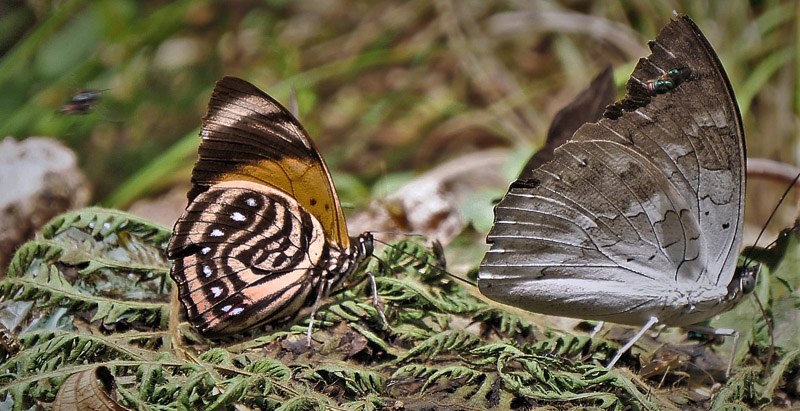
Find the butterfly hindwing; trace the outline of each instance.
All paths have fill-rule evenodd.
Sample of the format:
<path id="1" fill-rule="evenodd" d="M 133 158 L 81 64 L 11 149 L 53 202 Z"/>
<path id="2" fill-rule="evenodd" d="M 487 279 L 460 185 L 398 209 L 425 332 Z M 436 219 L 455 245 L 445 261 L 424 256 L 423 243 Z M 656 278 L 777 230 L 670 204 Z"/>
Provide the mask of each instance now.
<path id="1" fill-rule="evenodd" d="M 188 207 L 184 218 L 176 224 L 170 248 L 171 256 L 176 259 L 173 275 L 179 288 L 179 297 L 187 307 L 189 319 L 205 334 L 223 334 L 245 329 L 268 318 L 276 318 L 295 311 L 305 303 L 310 291 L 317 288 L 327 266 L 326 262 L 336 250 L 328 246 L 322 226 L 295 201 L 279 190 L 242 181 L 227 181 L 213 186 L 205 192 L 198 195 Z"/>
<path id="2" fill-rule="evenodd" d="M 495 300 L 542 313 L 641 325 L 654 315 L 669 325 L 682 325 L 702 320 L 725 308 L 721 304 L 735 269 L 741 234 L 744 181 L 744 145 L 741 119 L 728 78 L 709 43 L 692 21 L 682 15 L 667 25 L 650 45 L 652 54 L 638 63 L 628 83 L 626 98 L 608 108 L 600 121 L 581 126 L 570 141 L 555 150 L 553 160 L 534 170 L 526 170 L 495 208 L 495 225 L 486 239 L 493 245 L 481 264 L 478 283 L 482 292 Z"/>

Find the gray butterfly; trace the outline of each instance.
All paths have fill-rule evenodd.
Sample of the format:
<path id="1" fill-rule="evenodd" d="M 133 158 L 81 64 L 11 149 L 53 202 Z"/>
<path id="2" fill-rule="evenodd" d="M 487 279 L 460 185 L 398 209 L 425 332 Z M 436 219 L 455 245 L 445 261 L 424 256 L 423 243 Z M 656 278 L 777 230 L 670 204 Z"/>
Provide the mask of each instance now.
<path id="1" fill-rule="evenodd" d="M 479 290 L 493 300 L 540 313 L 642 326 L 640 333 L 616 354 L 609 368 L 642 334 L 656 323 L 687 327 L 729 309 L 754 288 L 756 269 L 736 269 L 742 234 L 745 179 L 745 148 L 742 121 L 732 88 L 717 55 L 696 25 L 687 16 L 676 16 L 650 44 L 651 55 L 640 60 L 628 82 L 626 98 L 608 107 L 599 121 L 581 126 L 567 143 L 554 150 L 553 159 L 535 169 L 525 169 L 495 208 L 495 223 L 486 240 L 491 246 L 479 270 Z"/>

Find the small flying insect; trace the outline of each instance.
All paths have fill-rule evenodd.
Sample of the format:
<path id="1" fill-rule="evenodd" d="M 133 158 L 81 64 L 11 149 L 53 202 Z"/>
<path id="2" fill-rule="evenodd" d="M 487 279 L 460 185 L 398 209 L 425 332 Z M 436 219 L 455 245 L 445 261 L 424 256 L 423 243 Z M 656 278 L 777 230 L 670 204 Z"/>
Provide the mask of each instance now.
<path id="1" fill-rule="evenodd" d="M 107 90 L 85 90 L 77 93 L 68 101 L 61 105 L 60 110 L 61 113 L 67 115 L 83 115 L 88 114 L 97 103 L 99 101 L 101 93 Z"/>

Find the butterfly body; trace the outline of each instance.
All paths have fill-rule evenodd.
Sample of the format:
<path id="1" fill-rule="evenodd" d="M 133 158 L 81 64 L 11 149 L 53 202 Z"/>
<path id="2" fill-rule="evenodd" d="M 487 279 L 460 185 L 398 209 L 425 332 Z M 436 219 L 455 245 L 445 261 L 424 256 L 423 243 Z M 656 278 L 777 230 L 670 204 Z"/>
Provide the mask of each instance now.
<path id="1" fill-rule="evenodd" d="M 730 84 L 714 51 L 697 27 L 684 15 L 669 23 L 650 45 L 653 54 L 640 60 L 627 85 L 627 96 L 607 109 L 601 120 L 581 126 L 570 141 L 555 150 L 553 160 L 534 170 L 525 170 L 495 209 L 495 223 L 486 240 L 492 245 L 481 265 L 478 284 L 482 293 L 497 301 L 546 314 L 642 326 L 654 318 L 665 325 L 682 326 L 705 320 L 732 307 L 750 288 L 742 286 L 742 280 L 752 272 L 736 269 L 743 219 L 745 151 L 741 118 Z"/>
<path id="2" fill-rule="evenodd" d="M 294 117 L 277 102 L 244 80 L 227 77 L 217 83 L 201 133 L 200 159 L 193 170 L 193 184 L 185 214 L 176 222 L 168 249 L 168 257 L 175 261 L 171 273 L 178 288 L 178 296 L 186 308 L 189 320 L 204 334 L 212 336 L 234 333 L 294 314 L 300 308 L 314 304 L 357 268 L 372 252 L 372 236 L 366 233 L 354 239 L 347 236 L 343 215 L 327 167 L 308 136 Z"/>

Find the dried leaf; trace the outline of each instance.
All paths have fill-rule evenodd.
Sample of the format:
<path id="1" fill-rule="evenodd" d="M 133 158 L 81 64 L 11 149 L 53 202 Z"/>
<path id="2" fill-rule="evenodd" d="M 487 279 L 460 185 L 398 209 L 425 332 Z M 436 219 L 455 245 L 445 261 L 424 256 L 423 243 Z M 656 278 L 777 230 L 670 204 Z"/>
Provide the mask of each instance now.
<path id="1" fill-rule="evenodd" d="M 122 406 L 116 401 L 113 389 L 115 384 L 113 376 L 108 368 L 103 366 L 99 366 L 94 368 L 73 374 L 66 379 L 58 391 L 53 407 L 55 411 L 78 410 L 96 410 L 100 411 L 107 410 L 121 411 L 130 409 Z"/>

